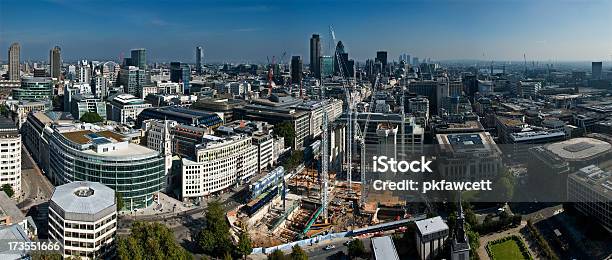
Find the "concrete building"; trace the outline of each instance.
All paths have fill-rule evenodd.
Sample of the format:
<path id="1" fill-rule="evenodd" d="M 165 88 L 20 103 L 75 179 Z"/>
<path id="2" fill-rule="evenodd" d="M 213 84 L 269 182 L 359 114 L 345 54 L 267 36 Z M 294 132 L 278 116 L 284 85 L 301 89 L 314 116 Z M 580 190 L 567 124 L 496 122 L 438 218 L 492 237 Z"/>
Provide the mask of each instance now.
<path id="1" fill-rule="evenodd" d="M 71 102 L 70 111 L 72 115 L 75 119 L 80 119 L 86 112 L 93 113 L 97 113 L 102 119 L 106 120 L 107 116 L 106 106 L 106 102 L 101 99 L 94 96 L 90 94 L 77 94 L 71 97 Z"/>
<path id="2" fill-rule="evenodd" d="M 216 129 L 215 132 L 217 135 L 228 136 L 239 134 L 244 134 L 253 137 L 253 145 L 257 147 L 258 169 L 260 173 L 266 169 L 272 167 L 275 162 L 274 158 L 274 154 L 279 152 L 274 150 L 274 143 L 279 141 L 274 139 L 273 134 L 273 126 L 265 122 L 257 121 L 250 121 L 238 120 L 229 123 Z"/>
<path id="3" fill-rule="evenodd" d="M 206 127 L 215 128 L 223 124 L 223 120 L 215 113 L 210 113 L 181 107 L 171 106 L 167 106 L 165 107 L 147 108 L 140 113 L 137 118 L 137 124 L 138 126 L 142 125 L 142 122 L 149 119 L 168 120 L 173 120 L 180 124 L 202 127 Z"/>
<path id="4" fill-rule="evenodd" d="M 19 81 L 20 79 L 20 47 L 19 43 L 12 43 L 8 50 L 8 79 L 12 81 Z"/>
<path id="5" fill-rule="evenodd" d="M 13 114 L 15 122 L 20 129 L 23 125 L 27 119 L 29 112 L 43 111 L 43 112 L 51 109 L 52 105 L 49 100 L 39 101 L 26 101 L 12 100 L 8 100 L 5 104 Z"/>
<path id="6" fill-rule="evenodd" d="M 130 137 L 89 124 L 74 124 L 72 125 L 55 125 L 51 128 L 52 132 L 49 138 L 49 158 L 50 164 L 48 176 L 53 183 L 59 185 L 75 181 L 87 181 L 100 182 L 110 187 L 122 195 L 125 202 L 125 209 L 130 210 L 152 206 L 154 195 L 164 187 L 165 178 L 164 159 L 160 153 L 146 147 L 129 142 Z"/>
<path id="7" fill-rule="evenodd" d="M 130 94 L 118 94 L 113 96 L 109 97 L 106 110 L 107 114 L 107 119 L 118 122 L 122 124 L 135 124 L 138 116 L 144 109 L 152 107 L 152 105 L 144 102 L 144 100 L 136 98 L 136 97 Z"/>
<path id="8" fill-rule="evenodd" d="M 59 242 L 61 246 L 61 253 L 65 258 L 76 257 L 83 259 L 102 259 L 111 258 L 115 252 L 115 247 L 114 243 L 117 226 L 117 208 L 115 200 L 115 193 L 112 189 L 97 182 L 76 181 L 56 187 L 49 202 L 49 233 L 50 239 Z"/>
<path id="9" fill-rule="evenodd" d="M 424 260 L 435 259 L 443 249 L 445 242 L 449 236 L 449 227 L 439 216 L 432 218 L 426 219 L 415 222 L 418 231 L 415 233 L 417 250 L 421 259 Z"/>
<path id="10" fill-rule="evenodd" d="M 591 72 L 592 77 L 590 78 L 598 80 L 601 79 L 602 79 L 602 62 L 592 62 L 592 74 Z"/>
<path id="11" fill-rule="evenodd" d="M 318 34 L 313 34 L 311 38 L 310 39 L 310 72 L 314 77 L 320 78 L 320 69 L 321 45 L 320 38 Z"/>
<path id="12" fill-rule="evenodd" d="M 55 46 L 54 48 L 50 50 L 49 60 L 50 66 L 50 77 L 54 78 L 58 80 L 60 79 L 61 73 L 61 49 L 59 46 Z"/>
<path id="13" fill-rule="evenodd" d="M 567 197 L 569 202 L 575 202 L 574 207 L 583 214 L 595 220 L 605 228 L 610 233 L 612 233 L 612 209 L 609 202 L 612 201 L 612 172 L 603 170 L 595 165 L 589 165 L 570 175 L 567 184 Z"/>
<path id="14" fill-rule="evenodd" d="M 190 160 L 186 158 L 182 158 L 180 170 L 182 174 L 181 200 L 194 199 L 199 199 L 232 187 L 236 185 L 245 183 L 258 172 L 257 167 L 257 150 L 256 146 L 252 145 L 252 137 L 241 135 L 235 135 L 228 138 L 224 138 L 213 136 L 205 136 L 202 144 L 197 145 L 194 160 Z"/>
<path id="15" fill-rule="evenodd" d="M 21 148 L 22 140 L 19 130 L 11 120 L 0 116 L 0 186 L 7 184 L 9 184 L 17 195 L 21 192 Z"/>
<path id="16" fill-rule="evenodd" d="M 436 138 L 440 151 L 439 157 L 437 160 L 439 169 L 438 170 L 443 179 L 451 181 L 477 181 L 485 179 L 493 179 L 497 176 L 502 165 L 502 152 L 496 144 L 491 135 L 487 132 L 481 132 L 479 133 L 438 134 L 437 133 Z"/>
<path id="17" fill-rule="evenodd" d="M 150 76 L 145 69 L 134 66 L 129 66 L 121 69 L 119 75 L 118 86 L 123 87 L 124 93 L 130 94 L 136 96 L 139 94 L 139 89 L 146 85 L 148 85 L 150 81 Z"/>
<path id="18" fill-rule="evenodd" d="M 533 80 L 524 80 L 519 82 L 519 84 L 520 96 L 525 97 L 536 97 L 542 87 L 542 85 L 541 81 Z"/>
<path id="19" fill-rule="evenodd" d="M 170 183 L 170 180 L 168 178 L 172 164 L 172 160 L 173 150 L 172 146 L 173 142 L 171 133 L 173 127 L 177 125 L 176 121 L 164 120 L 150 120 L 144 123 L 143 127 L 146 132 L 146 146 L 149 148 L 159 152 L 164 158 L 166 180 L 165 183 Z"/>

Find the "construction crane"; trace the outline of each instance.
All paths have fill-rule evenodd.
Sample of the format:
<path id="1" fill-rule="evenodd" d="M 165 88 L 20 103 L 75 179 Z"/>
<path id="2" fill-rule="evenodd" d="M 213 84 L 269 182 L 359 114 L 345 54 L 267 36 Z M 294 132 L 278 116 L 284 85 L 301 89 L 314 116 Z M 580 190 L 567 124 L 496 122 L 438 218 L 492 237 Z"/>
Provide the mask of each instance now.
<path id="1" fill-rule="evenodd" d="M 322 192 L 321 196 L 323 211 L 323 216 L 325 223 L 328 223 L 328 216 L 329 218 L 328 211 L 329 182 L 328 163 L 329 159 L 328 152 L 328 116 L 325 110 L 322 117 L 322 132 L 321 137 L 322 135 L 321 146 L 321 167 L 322 185 L 321 192 Z"/>

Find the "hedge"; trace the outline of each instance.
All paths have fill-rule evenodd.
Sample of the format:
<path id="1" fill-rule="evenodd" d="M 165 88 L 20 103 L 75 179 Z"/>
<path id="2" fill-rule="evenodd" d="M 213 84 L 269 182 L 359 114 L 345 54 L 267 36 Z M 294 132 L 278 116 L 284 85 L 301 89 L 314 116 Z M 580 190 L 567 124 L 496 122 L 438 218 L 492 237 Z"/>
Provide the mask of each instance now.
<path id="1" fill-rule="evenodd" d="M 490 246 L 501 243 L 511 240 L 514 240 L 517 244 L 521 252 L 521 253 L 525 259 L 533 260 L 533 258 L 529 252 L 525 244 L 522 240 L 522 239 L 515 235 L 511 235 L 513 236 L 509 236 L 498 239 L 487 243 L 486 250 L 489 255 L 491 259 L 495 259 L 495 256 L 493 252 L 490 248 Z"/>

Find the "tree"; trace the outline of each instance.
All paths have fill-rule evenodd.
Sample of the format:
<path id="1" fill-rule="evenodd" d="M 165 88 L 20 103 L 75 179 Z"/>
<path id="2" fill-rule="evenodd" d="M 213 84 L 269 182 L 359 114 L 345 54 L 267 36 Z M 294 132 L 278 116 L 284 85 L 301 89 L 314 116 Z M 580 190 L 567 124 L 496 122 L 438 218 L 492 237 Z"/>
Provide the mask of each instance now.
<path id="1" fill-rule="evenodd" d="M 169 228 L 162 224 L 157 222 L 151 223 L 141 221 L 137 221 L 132 224 L 130 235 L 126 237 L 119 237 L 117 240 L 117 257 L 122 260 L 132 259 L 136 260 L 149 259 L 194 259 L 191 255 L 175 241 L 173 233 Z"/>
<path id="2" fill-rule="evenodd" d="M 231 251 L 232 243 L 230 237 L 230 228 L 225 218 L 225 214 L 221 205 L 218 201 L 214 201 L 209 203 L 205 217 L 206 226 L 199 234 L 197 241 L 201 249 L 207 254 L 217 257 L 223 257 L 226 253 Z"/>
<path id="3" fill-rule="evenodd" d="M 267 257 L 268 260 L 285 260 L 286 257 L 284 253 L 280 250 L 277 249 L 270 254 Z"/>
<path id="4" fill-rule="evenodd" d="M 292 248 L 292 253 L 291 251 L 290 258 L 293 260 L 308 260 L 308 257 L 305 251 L 298 245 L 294 245 Z"/>
<path id="5" fill-rule="evenodd" d="M 294 151 L 292 152 L 290 157 L 284 162 L 283 167 L 286 169 L 284 170 L 290 171 L 296 168 L 300 163 L 304 162 L 304 152 L 300 150 L 296 151 Z"/>
<path id="6" fill-rule="evenodd" d="M 513 198 L 514 192 L 515 181 L 514 177 L 511 172 L 505 169 L 502 169 L 498 179 L 495 182 L 494 186 L 496 190 L 496 194 L 501 197 L 498 199 L 501 201 L 509 201 Z"/>
<path id="7" fill-rule="evenodd" d="M 63 258 L 61 254 L 56 252 L 44 251 L 33 251 L 31 254 L 31 259 L 34 260 L 62 260 Z"/>
<path id="8" fill-rule="evenodd" d="M 15 192 L 14 191 L 11 185 L 9 184 L 5 184 L 1 187 L 4 192 L 5 192 L 8 197 L 12 198 Z"/>
<path id="9" fill-rule="evenodd" d="M 237 247 L 237 254 L 242 256 L 246 259 L 247 255 L 251 254 L 252 250 L 252 245 L 250 236 L 246 227 L 246 225 L 242 224 L 242 231 L 239 235 L 239 239 Z"/>
<path id="10" fill-rule="evenodd" d="M 81 122 L 90 123 L 95 123 L 102 122 L 103 120 L 101 116 L 95 112 L 87 112 L 83 114 L 80 119 Z"/>
<path id="11" fill-rule="evenodd" d="M 353 239 L 348 245 L 348 252 L 349 256 L 354 257 L 363 256 L 365 253 L 365 248 L 363 242 L 359 239 Z"/>
<path id="12" fill-rule="evenodd" d="M 295 148 L 294 146 L 295 132 L 294 127 L 292 123 L 287 121 L 283 121 L 285 122 L 278 123 L 274 128 L 274 133 L 276 136 L 280 136 L 284 138 L 284 142 L 286 147 L 290 147 Z"/>
<path id="13" fill-rule="evenodd" d="M 124 207 L 125 206 L 124 203 L 123 195 L 121 193 L 117 192 L 115 192 L 115 196 L 116 200 L 117 211 L 121 211 Z"/>

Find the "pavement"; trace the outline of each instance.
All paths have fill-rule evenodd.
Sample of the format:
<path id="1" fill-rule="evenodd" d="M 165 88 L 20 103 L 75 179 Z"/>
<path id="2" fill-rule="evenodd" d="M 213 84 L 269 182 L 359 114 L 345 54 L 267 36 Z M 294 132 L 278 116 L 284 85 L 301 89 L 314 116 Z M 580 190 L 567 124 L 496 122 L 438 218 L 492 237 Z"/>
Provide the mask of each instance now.
<path id="1" fill-rule="evenodd" d="M 37 165 L 23 144 L 22 147 L 22 182 L 21 196 L 19 196 L 17 205 L 22 211 L 27 212 L 32 207 L 47 202 L 53 193 L 54 187 Z"/>

